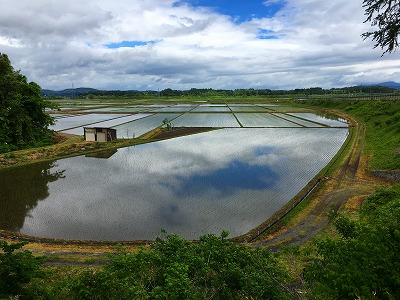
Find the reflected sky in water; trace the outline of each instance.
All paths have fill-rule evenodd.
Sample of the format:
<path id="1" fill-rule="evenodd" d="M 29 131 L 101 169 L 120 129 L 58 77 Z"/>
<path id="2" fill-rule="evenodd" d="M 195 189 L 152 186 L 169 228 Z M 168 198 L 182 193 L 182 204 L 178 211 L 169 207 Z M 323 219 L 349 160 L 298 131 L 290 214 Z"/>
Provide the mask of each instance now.
<path id="1" fill-rule="evenodd" d="M 49 166 L 47 172 L 52 175 L 62 172 L 62 177 L 48 181 L 45 200 L 38 201 L 27 211 L 22 209 L 24 195 L 14 196 L 14 201 L 21 196 L 21 210 L 26 215 L 23 225 L 14 226 L 10 224 L 12 228 L 18 227 L 20 232 L 31 235 L 72 239 L 117 240 L 154 239 L 162 228 L 171 233 L 176 233 L 186 238 L 196 238 L 205 233 L 220 233 L 224 228 L 234 236 L 245 233 L 264 221 L 285 204 L 325 166 L 340 148 L 348 133 L 348 128 L 259 128 L 255 129 L 229 128 L 133 147 L 123 148 L 107 159 L 82 156 L 60 160 Z M 9 188 L 17 193 L 19 185 L 24 185 L 34 188 L 30 183 L 19 181 Z M 8 170 L 0 175 L 11 176 L 12 170 Z M 5 196 L 0 201 L 7 203 Z"/>
<path id="2" fill-rule="evenodd" d="M 186 195 L 186 196 L 209 191 L 210 190 L 214 190 L 220 193 L 221 197 L 234 194 L 238 190 L 244 189 L 249 190 L 261 190 L 267 187 L 272 187 L 275 182 L 279 180 L 278 175 L 268 168 L 268 166 L 250 164 L 246 162 L 238 160 L 234 160 L 223 167 L 212 171 L 206 174 L 193 174 L 186 177 L 180 176 L 176 177 L 181 181 L 181 183 L 176 191 L 177 195 L 182 196 Z M 236 174 L 233 177 L 232 174 Z"/>

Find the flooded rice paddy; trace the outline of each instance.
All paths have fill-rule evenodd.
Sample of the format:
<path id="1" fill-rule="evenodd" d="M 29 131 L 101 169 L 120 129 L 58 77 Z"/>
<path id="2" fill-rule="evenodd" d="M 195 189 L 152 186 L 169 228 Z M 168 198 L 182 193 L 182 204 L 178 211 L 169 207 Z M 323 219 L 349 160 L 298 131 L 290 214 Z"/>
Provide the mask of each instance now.
<path id="1" fill-rule="evenodd" d="M 101 153 L 95 157 L 81 156 L 0 171 L 0 228 L 35 236 L 70 239 L 119 240 L 153 239 L 164 229 L 170 233 L 176 233 L 188 239 L 194 239 L 205 233 L 219 233 L 226 229 L 234 236 L 244 234 L 270 217 L 303 188 L 336 154 L 348 135 L 347 123 L 337 118 L 318 115 L 309 112 L 273 110 L 274 106 L 221 106 L 208 106 L 210 113 L 206 113 L 207 106 L 180 105 L 168 107 L 144 106 L 134 114 L 111 114 L 94 112 L 87 115 L 69 115 L 65 112 L 57 117 L 57 129 L 65 132 L 78 129 L 86 123 L 107 122 L 116 129 L 119 136 L 141 135 L 161 125 L 165 117 L 170 118 L 175 126 L 193 126 L 218 127 L 222 129 L 131 147 L 122 148 L 117 151 Z"/>
<path id="2" fill-rule="evenodd" d="M 91 109 L 80 109 L 69 115 L 65 113 L 56 115 L 56 124 L 51 127 L 52 130 L 74 134 L 83 135 L 83 127 L 111 127 L 117 129 L 118 138 L 126 138 L 139 137 L 157 127 L 162 125 L 162 121 L 166 118 L 172 121 L 174 126 L 197 127 L 240 127 L 244 128 L 251 127 L 279 128 L 284 127 L 347 127 L 347 123 L 333 116 L 323 115 L 317 115 L 304 109 L 287 106 L 267 105 L 240 105 L 236 104 L 230 105 L 175 105 L 165 106 L 157 105 L 126 107 L 103 107 Z"/>

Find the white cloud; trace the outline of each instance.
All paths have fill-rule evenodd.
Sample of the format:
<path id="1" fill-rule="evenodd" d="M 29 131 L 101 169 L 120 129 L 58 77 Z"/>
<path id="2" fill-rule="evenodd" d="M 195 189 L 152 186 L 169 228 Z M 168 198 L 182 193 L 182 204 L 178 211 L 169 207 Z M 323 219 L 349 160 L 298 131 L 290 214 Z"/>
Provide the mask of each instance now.
<path id="1" fill-rule="evenodd" d="M 174 0 L 119 1 L 99 0 L 85 3 L 75 0 L 68 1 L 68 5 L 56 0 L 21 1 L 0 0 L 0 14 L 0 51 L 9 55 L 14 67 L 44 88 L 63 89 L 73 85 L 112 89 L 145 89 L 168 88 L 185 89 L 193 87 L 232 88 L 291 88 L 315 86 L 329 87 L 374 82 L 378 77 L 400 82 L 400 76 L 393 66 L 399 64 L 399 54 L 395 53 L 382 58 L 380 49 L 373 49 L 372 41 L 363 41 L 360 35 L 370 28 L 364 22 L 362 0 L 350 1 L 287 0 L 284 7 L 271 18 L 257 18 L 241 23 L 207 8 L 195 8 L 185 4 L 176 5 Z M 109 49 L 106 45 L 123 41 L 154 42 L 145 45 L 128 48 Z M 275 38 L 259 39 L 260 29 Z M 270 7 L 280 0 L 259 1 Z"/>

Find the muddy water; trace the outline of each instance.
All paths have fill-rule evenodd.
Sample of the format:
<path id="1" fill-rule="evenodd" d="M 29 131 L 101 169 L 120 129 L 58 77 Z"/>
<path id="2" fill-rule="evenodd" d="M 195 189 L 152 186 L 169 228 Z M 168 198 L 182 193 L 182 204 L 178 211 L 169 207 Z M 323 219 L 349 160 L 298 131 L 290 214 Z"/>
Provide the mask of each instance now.
<path id="1" fill-rule="evenodd" d="M 104 153 L 96 157 L 82 156 L 64 159 L 53 162 L 0 171 L 0 228 L 37 236 L 72 239 L 115 240 L 153 239 L 164 229 L 170 233 L 176 233 L 186 238 L 195 238 L 204 233 L 219 233 L 224 229 L 229 231 L 232 236 L 243 234 L 261 223 L 284 205 L 318 173 L 340 149 L 348 134 L 348 128 L 260 128 L 256 129 L 233 128 L 219 130 L 138 146 L 119 149 L 116 153 Z"/>

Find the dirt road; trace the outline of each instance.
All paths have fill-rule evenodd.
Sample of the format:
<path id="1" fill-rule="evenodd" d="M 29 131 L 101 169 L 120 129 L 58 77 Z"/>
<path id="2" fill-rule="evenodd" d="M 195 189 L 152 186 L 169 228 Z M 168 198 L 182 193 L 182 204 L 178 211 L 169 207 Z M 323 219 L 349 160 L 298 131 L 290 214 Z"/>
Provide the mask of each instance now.
<path id="1" fill-rule="evenodd" d="M 363 155 L 363 151 L 365 135 L 365 129 L 364 124 L 352 120 L 352 126 L 354 126 L 354 140 L 348 145 L 349 151 L 347 156 L 343 158 L 343 162 L 339 168 L 332 177 L 322 179 L 317 187 L 310 196 L 312 199 L 310 205 L 307 207 L 287 224 L 283 225 L 277 224 L 250 244 L 256 246 L 265 246 L 275 250 L 283 246 L 294 245 L 299 245 L 311 239 L 328 226 L 331 216 L 337 213 L 340 208 L 358 209 L 364 199 L 374 191 L 376 187 L 386 183 L 381 180 L 370 175 L 368 171 L 368 158 Z"/>

